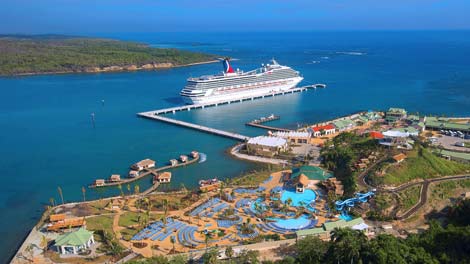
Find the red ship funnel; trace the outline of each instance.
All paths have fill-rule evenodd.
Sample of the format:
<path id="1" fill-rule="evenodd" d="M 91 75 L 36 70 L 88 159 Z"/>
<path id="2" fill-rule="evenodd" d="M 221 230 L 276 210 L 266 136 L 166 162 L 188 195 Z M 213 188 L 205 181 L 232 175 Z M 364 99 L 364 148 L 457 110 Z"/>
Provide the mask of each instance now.
<path id="1" fill-rule="evenodd" d="M 234 73 L 234 71 L 229 62 L 229 60 L 230 59 L 226 58 L 223 60 L 224 72 L 227 73 Z"/>

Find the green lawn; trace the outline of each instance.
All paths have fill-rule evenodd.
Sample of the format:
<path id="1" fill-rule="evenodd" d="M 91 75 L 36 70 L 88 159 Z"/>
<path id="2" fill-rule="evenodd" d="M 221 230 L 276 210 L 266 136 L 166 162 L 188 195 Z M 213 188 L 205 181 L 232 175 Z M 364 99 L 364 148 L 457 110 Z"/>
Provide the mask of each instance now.
<path id="1" fill-rule="evenodd" d="M 127 227 L 138 224 L 138 215 L 140 215 L 136 212 L 126 212 L 122 214 L 119 219 L 119 226 L 126 227 Z M 154 221 L 159 220 L 162 218 L 162 215 L 158 215 L 152 214 L 150 216 L 150 221 Z M 142 211 L 141 216 L 142 218 L 146 217 L 146 214 L 143 212 Z"/>
<path id="2" fill-rule="evenodd" d="M 415 186 L 408 188 L 404 190 L 399 193 L 400 208 L 402 212 L 405 212 L 411 208 L 419 202 L 420 193 L 421 187 L 421 185 L 417 186 Z"/>
<path id="3" fill-rule="evenodd" d="M 139 232 L 139 230 L 131 228 L 126 228 L 120 231 L 120 232 L 122 236 L 123 239 L 129 241 L 133 236 Z"/>
<path id="4" fill-rule="evenodd" d="M 443 158 L 438 157 L 429 150 L 418 146 L 416 149 L 408 153 L 408 158 L 400 164 L 398 164 L 389 167 L 386 174 L 382 177 L 381 182 L 390 185 L 397 185 L 405 183 L 415 179 L 424 179 L 463 173 L 470 170 L 470 165 L 447 160 Z"/>
<path id="5" fill-rule="evenodd" d="M 97 231 L 102 230 L 107 232 L 112 233 L 113 215 L 106 215 L 102 216 L 98 216 L 92 217 L 86 219 L 86 223 L 87 229 L 93 231 Z"/>
<path id="6" fill-rule="evenodd" d="M 246 185 L 257 186 L 263 182 L 268 179 L 271 174 L 272 173 L 283 169 L 279 166 L 272 165 L 271 168 L 268 168 L 256 171 L 251 172 L 236 178 L 232 179 L 231 183 L 235 185 Z"/>

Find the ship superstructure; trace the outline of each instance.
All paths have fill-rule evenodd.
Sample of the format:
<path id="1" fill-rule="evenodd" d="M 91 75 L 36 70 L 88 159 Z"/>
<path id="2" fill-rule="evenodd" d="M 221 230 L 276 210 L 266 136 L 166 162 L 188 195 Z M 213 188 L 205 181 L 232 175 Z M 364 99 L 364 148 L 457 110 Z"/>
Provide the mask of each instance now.
<path id="1" fill-rule="evenodd" d="M 248 72 L 233 69 L 228 58 L 222 61 L 224 68 L 222 73 L 214 75 L 207 75 L 195 78 L 189 78 L 185 87 L 180 93 L 186 104 L 201 104 L 206 103 L 221 102 L 229 100 L 234 100 L 265 95 L 276 92 L 288 90 L 296 86 L 303 79 L 298 72 L 287 66 L 280 65 L 273 59 L 270 64 L 263 65 L 259 68 Z"/>

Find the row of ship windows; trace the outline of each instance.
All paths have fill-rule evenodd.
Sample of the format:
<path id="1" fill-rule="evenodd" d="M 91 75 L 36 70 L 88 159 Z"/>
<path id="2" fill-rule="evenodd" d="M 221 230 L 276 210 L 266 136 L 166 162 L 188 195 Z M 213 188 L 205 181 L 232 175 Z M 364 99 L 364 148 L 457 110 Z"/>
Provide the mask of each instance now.
<path id="1" fill-rule="evenodd" d="M 266 74 L 260 77 L 253 76 L 249 76 L 237 78 L 225 79 L 216 80 L 209 82 L 205 83 L 189 82 L 188 84 L 192 85 L 195 84 L 203 85 L 208 84 L 216 84 L 230 82 L 244 82 L 242 81 L 248 82 L 252 82 L 252 80 L 256 78 L 261 79 L 267 77 L 267 78 L 271 78 L 276 77 L 276 78 L 283 77 L 294 77 L 298 76 L 297 72 L 296 72 L 292 70 L 280 70 L 282 71 L 278 71 L 268 74 Z"/>
<path id="2" fill-rule="evenodd" d="M 264 77 L 264 76 L 256 80 L 256 82 L 251 81 L 243 82 L 232 82 L 230 81 L 213 83 L 205 84 L 199 84 L 197 85 L 189 84 L 185 87 L 189 88 L 193 88 L 206 89 L 214 88 L 222 86 L 247 85 L 245 84 L 256 84 L 264 82 L 269 81 L 280 79 L 284 79 L 298 77 L 298 75 L 291 75 L 287 76 L 268 76 Z"/>

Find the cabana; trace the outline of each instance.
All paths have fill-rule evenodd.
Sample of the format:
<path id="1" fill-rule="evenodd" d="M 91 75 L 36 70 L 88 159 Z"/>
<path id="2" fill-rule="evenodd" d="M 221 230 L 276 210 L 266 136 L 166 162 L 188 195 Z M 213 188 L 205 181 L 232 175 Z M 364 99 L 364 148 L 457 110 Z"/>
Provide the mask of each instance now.
<path id="1" fill-rule="evenodd" d="M 91 245 L 95 243 L 93 236 L 93 232 L 89 231 L 84 228 L 80 228 L 80 229 L 76 231 L 63 234 L 58 236 L 55 240 L 55 244 L 57 251 L 63 254 L 75 254 L 90 247 Z"/>

